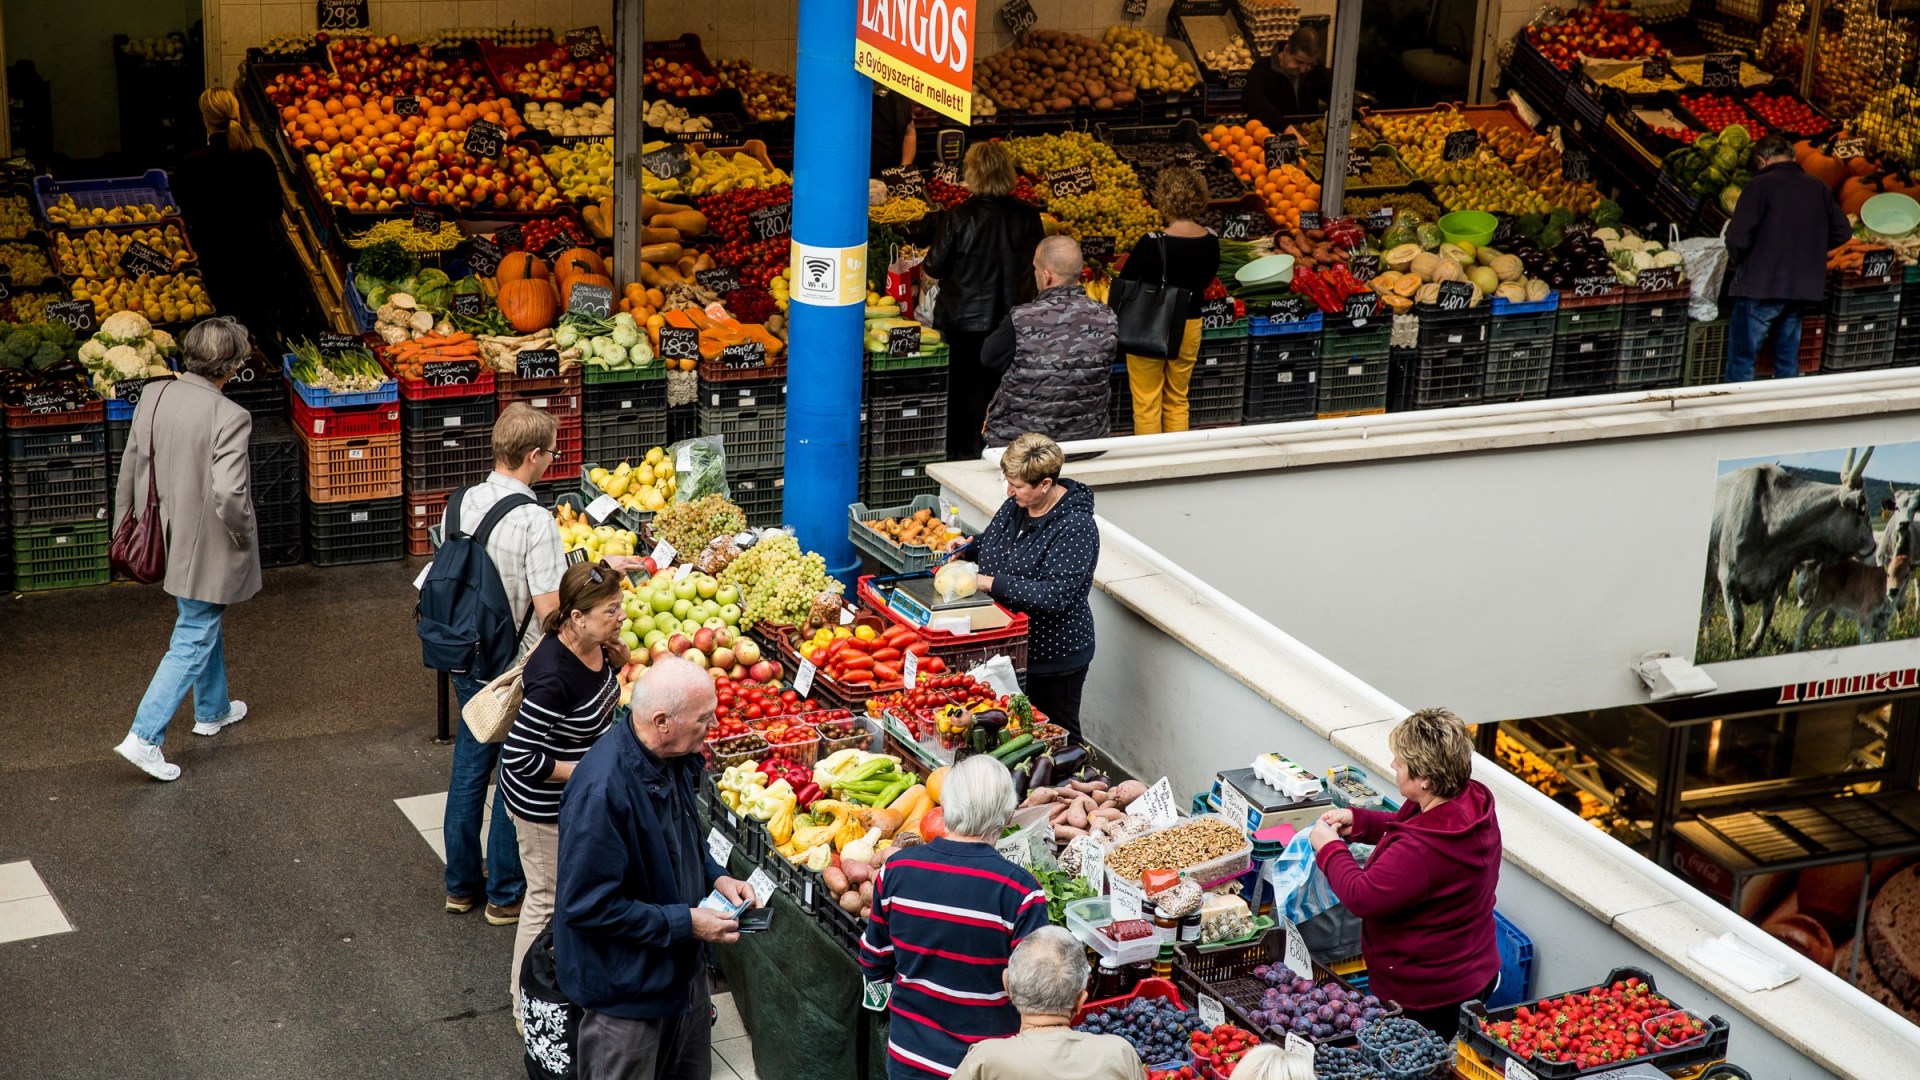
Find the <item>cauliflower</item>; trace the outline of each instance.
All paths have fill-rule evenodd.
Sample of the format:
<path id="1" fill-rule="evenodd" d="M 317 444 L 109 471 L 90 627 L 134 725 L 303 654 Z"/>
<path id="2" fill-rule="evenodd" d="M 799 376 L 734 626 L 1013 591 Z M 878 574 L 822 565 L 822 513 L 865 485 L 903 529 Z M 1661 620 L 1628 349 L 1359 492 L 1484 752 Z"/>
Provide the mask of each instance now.
<path id="1" fill-rule="evenodd" d="M 150 322 L 138 312 L 122 311 L 107 317 L 100 326 L 99 335 L 111 342 L 131 343 L 145 338 L 153 331 Z"/>
<path id="2" fill-rule="evenodd" d="M 78 351 L 78 358 L 82 364 L 89 368 L 97 371 L 105 367 L 108 348 L 101 340 L 93 339 L 83 344 Z"/>
<path id="3" fill-rule="evenodd" d="M 142 377 L 147 367 L 147 362 L 136 349 L 127 345 L 114 345 L 106 351 L 104 359 L 117 380 Z"/>
<path id="4" fill-rule="evenodd" d="M 150 331 L 149 339 L 162 354 L 171 355 L 177 351 L 178 346 L 172 335 L 165 331 L 155 328 Z"/>
<path id="5" fill-rule="evenodd" d="M 1667 250 L 1659 253 L 1653 257 L 1653 266 L 1657 268 L 1676 267 L 1684 267 L 1684 259 L 1678 252 Z"/>

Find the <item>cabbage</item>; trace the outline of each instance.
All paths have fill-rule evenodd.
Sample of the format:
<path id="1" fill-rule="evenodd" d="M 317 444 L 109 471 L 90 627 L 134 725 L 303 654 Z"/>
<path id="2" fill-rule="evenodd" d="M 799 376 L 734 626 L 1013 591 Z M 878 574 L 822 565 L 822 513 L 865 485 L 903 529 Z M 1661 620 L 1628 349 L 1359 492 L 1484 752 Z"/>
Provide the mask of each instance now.
<path id="1" fill-rule="evenodd" d="M 1730 124 L 1720 132 L 1719 141 L 1723 147 L 1730 147 L 1737 154 L 1750 146 L 1753 141 L 1748 130 L 1744 125 L 1736 124 Z"/>

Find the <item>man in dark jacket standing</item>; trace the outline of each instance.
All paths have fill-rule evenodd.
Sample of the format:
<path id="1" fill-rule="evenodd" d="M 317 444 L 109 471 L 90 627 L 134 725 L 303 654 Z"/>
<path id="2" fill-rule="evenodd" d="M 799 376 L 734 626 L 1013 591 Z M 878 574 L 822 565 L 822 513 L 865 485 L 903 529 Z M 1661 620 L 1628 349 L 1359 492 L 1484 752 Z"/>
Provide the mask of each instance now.
<path id="1" fill-rule="evenodd" d="M 1059 441 L 1105 437 L 1110 432 L 1110 375 L 1117 350 L 1117 319 L 1111 309 L 1087 296 L 1079 278 L 1084 264 L 1078 242 L 1063 235 L 1042 240 L 1033 258 L 1037 294 L 1032 302 L 1014 308 L 983 345 L 980 363 L 990 371 L 1002 372 L 1000 385 L 987 414 L 984 432 L 988 446 L 1006 446 L 1022 433 L 1035 432 Z"/>
<path id="2" fill-rule="evenodd" d="M 738 939 L 738 921 L 698 905 L 711 888 L 735 903 L 752 903 L 753 891 L 710 858 L 698 835 L 694 793 L 703 766 L 698 752 L 715 717 L 716 695 L 707 673 L 681 659 L 664 657 L 648 669 L 634 689 L 631 720 L 608 731 L 577 764 L 565 790 L 560 817 L 556 908 L 552 923 L 558 986 L 584 1013 L 580 1026 L 579 1080 L 705 1080 L 710 1070 L 710 998 L 701 942 L 729 944 Z"/>
<path id="3" fill-rule="evenodd" d="M 1801 170 L 1786 139 L 1776 135 L 1761 139 L 1754 147 L 1755 176 L 1741 193 L 1725 237 L 1732 271 L 1729 293 L 1734 301 L 1730 318 L 1726 378 L 1728 382 L 1752 381 L 1758 351 L 1771 339 L 1774 352 L 1775 378 L 1797 376 L 1803 306 L 1824 301 L 1826 281 L 1825 254 L 1851 236 L 1850 224 L 1823 183 Z"/>

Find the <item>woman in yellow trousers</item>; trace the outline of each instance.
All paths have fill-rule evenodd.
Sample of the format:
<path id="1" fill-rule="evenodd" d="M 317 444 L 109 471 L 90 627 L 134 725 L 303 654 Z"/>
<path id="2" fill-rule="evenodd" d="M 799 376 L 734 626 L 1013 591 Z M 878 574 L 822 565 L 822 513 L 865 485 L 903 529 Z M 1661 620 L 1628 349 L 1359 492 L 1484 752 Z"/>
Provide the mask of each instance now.
<path id="1" fill-rule="evenodd" d="M 1186 325 L 1177 357 L 1159 358 L 1127 354 L 1127 368 L 1133 403 L 1134 435 L 1188 430 L 1188 390 L 1202 335 L 1200 313 L 1204 291 L 1215 279 L 1220 259 L 1218 237 L 1193 220 L 1205 210 L 1209 195 L 1205 181 L 1196 171 L 1179 165 L 1162 169 L 1155 183 L 1153 202 L 1167 224 L 1163 232 L 1148 234 L 1135 244 L 1120 273 L 1123 279 L 1158 283 L 1164 273 L 1167 284 L 1190 290 Z"/>

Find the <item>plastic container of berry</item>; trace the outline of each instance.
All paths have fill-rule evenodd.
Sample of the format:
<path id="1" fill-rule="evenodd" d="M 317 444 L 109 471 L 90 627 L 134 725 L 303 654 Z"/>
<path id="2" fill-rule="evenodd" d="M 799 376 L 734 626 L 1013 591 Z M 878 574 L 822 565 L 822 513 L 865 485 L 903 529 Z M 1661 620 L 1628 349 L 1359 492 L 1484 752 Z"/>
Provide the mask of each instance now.
<path id="1" fill-rule="evenodd" d="M 1082 943 L 1093 949 L 1102 957 L 1123 965 L 1151 960 L 1158 954 L 1160 945 L 1174 939 L 1171 933 L 1156 927 L 1146 919 L 1128 920 L 1144 924 L 1146 931 L 1138 936 L 1116 938 L 1105 931 L 1115 923 L 1112 913 L 1110 898 L 1104 895 L 1085 898 L 1068 904 L 1065 911 L 1066 926 Z"/>

